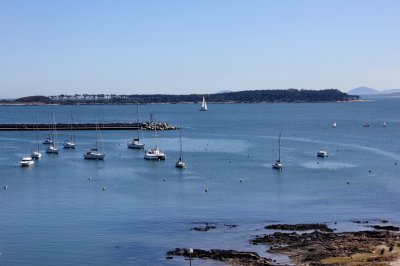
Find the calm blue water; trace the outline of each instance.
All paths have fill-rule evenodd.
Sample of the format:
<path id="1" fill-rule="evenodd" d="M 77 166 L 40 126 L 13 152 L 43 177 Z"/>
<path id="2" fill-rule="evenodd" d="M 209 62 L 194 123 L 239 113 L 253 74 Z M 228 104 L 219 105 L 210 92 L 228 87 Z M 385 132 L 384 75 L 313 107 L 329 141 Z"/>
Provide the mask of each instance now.
<path id="1" fill-rule="evenodd" d="M 353 219 L 389 220 L 395 223 L 400 222 L 400 137 L 400 98 L 374 98 L 373 101 L 357 103 L 273 104 L 209 104 L 209 112 L 197 112 L 198 105 L 145 105 L 140 107 L 142 120 L 148 120 L 150 113 L 154 113 L 157 120 L 183 126 L 184 159 L 189 167 L 182 171 L 173 167 L 179 155 L 179 135 L 177 131 L 159 132 L 156 140 L 151 132 L 144 132 L 146 145 L 151 146 L 156 142 L 168 154 L 165 162 L 151 162 L 143 160 L 143 151 L 127 150 L 126 139 L 136 135 L 136 131 L 102 131 L 106 157 L 104 161 L 86 161 L 81 158 L 84 150 L 94 145 L 94 131 L 75 131 L 78 146 L 75 151 L 61 150 L 58 156 L 46 155 L 42 144 L 43 158 L 31 168 L 22 168 L 18 166 L 21 156 L 29 155 L 35 144 L 35 132 L 0 132 L 1 155 L 0 160 L 0 265 L 188 265 L 183 259 L 165 260 L 165 252 L 176 247 L 213 248 L 231 248 L 263 252 L 265 247 L 251 246 L 248 242 L 252 235 L 265 233 L 263 226 L 271 222 L 338 222 L 337 228 L 351 229 Z M 40 122 L 47 122 L 53 111 L 57 122 L 69 122 L 71 110 L 76 122 L 95 122 L 96 114 L 102 122 L 136 121 L 136 105 L 115 105 L 111 106 L 0 106 L 0 123 L 35 122 L 37 112 Z M 282 159 L 285 167 L 281 172 L 272 170 L 271 165 L 277 157 L 278 133 L 282 132 Z M 191 231 L 190 227 L 201 226 L 201 222 L 215 223 L 218 229 L 206 232 Z M 316 152 L 321 148 L 328 149 L 329 158 L 317 159 Z M 68 132 L 60 131 L 58 137 L 60 144 L 68 136 Z M 228 228 L 223 224 L 237 224 L 237 228 Z M 48 132 L 40 132 L 40 138 L 44 139 Z M 367 121 L 372 127 L 361 127 Z M 335 120 L 338 128 L 330 127 Z M 382 127 L 384 120 L 389 126 Z"/>

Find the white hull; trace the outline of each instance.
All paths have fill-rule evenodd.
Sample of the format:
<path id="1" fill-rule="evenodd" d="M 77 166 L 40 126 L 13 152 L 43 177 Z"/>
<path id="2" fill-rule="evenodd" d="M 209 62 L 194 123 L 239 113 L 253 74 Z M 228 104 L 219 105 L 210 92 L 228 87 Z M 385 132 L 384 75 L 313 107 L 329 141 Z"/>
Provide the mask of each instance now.
<path id="1" fill-rule="evenodd" d="M 166 158 L 165 154 L 160 151 L 159 149 L 155 148 L 148 150 L 145 154 L 144 159 L 149 160 L 165 160 Z"/>
<path id="2" fill-rule="evenodd" d="M 282 170 L 283 166 L 280 162 L 275 162 L 272 166 L 273 170 L 274 169 Z"/>
<path id="3" fill-rule="evenodd" d="M 46 150 L 46 153 L 51 154 L 58 154 L 58 149 L 53 146 L 49 146 Z"/>
<path id="4" fill-rule="evenodd" d="M 207 103 L 206 102 L 204 97 L 203 96 L 201 108 L 200 107 L 199 111 L 208 111 Z"/>
<path id="5" fill-rule="evenodd" d="M 50 139 L 48 138 L 41 143 L 45 144 L 53 144 L 54 142 Z"/>
<path id="6" fill-rule="evenodd" d="M 317 152 L 317 157 L 322 157 L 323 158 L 328 157 L 328 153 L 325 151 L 322 150 Z"/>
<path id="7" fill-rule="evenodd" d="M 63 147 L 66 149 L 75 149 L 76 146 L 75 143 L 67 141 L 65 143 L 64 141 Z"/>
<path id="8" fill-rule="evenodd" d="M 25 167 L 34 165 L 34 162 L 32 158 L 30 157 L 25 157 L 21 159 L 20 165 L 21 167 Z"/>
<path id="9" fill-rule="evenodd" d="M 140 140 L 138 139 L 134 139 L 132 140 L 128 140 L 127 146 L 129 147 L 127 148 L 138 149 L 144 149 L 145 144 L 140 142 Z"/>
<path id="10" fill-rule="evenodd" d="M 186 168 L 186 166 L 184 162 L 180 160 L 178 160 L 175 165 L 176 168 L 182 168 L 182 169 Z"/>
<path id="11" fill-rule="evenodd" d="M 42 155 L 41 154 L 40 152 L 34 151 L 36 152 L 32 152 L 31 157 L 31 158 L 36 159 L 40 159 Z"/>
<path id="12" fill-rule="evenodd" d="M 84 156 L 84 159 L 99 160 L 103 160 L 105 156 L 105 154 L 100 153 L 96 151 L 90 151 L 86 152 L 83 156 Z"/>

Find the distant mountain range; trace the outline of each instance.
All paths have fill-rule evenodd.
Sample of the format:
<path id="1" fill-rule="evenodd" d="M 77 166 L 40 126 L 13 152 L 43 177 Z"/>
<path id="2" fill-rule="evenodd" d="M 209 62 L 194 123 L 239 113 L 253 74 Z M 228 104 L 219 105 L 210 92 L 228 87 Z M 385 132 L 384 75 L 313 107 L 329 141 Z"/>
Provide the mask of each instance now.
<path id="1" fill-rule="evenodd" d="M 400 93 L 400 89 L 393 89 L 383 90 L 381 91 L 373 88 L 365 87 L 358 87 L 349 91 L 348 94 L 353 95 L 376 95 L 391 94 Z"/>

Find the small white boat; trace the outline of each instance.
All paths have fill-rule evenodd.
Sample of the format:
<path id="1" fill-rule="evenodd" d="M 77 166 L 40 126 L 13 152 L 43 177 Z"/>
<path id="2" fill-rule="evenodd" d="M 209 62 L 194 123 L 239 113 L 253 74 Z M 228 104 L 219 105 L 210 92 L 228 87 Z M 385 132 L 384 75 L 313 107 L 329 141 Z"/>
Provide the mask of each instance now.
<path id="1" fill-rule="evenodd" d="M 204 97 L 203 95 L 201 107 L 199 110 L 200 111 L 208 111 L 207 104 Z"/>
<path id="2" fill-rule="evenodd" d="M 86 151 L 83 155 L 84 159 L 99 160 L 103 160 L 105 157 L 105 153 L 101 153 L 99 150 L 99 139 L 100 131 L 98 123 L 98 121 L 97 120 L 96 127 L 96 148 L 93 148 Z M 104 146 L 102 150 L 104 151 Z"/>
<path id="3" fill-rule="evenodd" d="M 46 144 L 52 144 L 55 142 L 49 137 L 48 137 L 41 143 Z"/>
<path id="4" fill-rule="evenodd" d="M 25 167 L 34 165 L 34 159 L 33 161 L 32 157 L 23 157 L 21 161 L 20 160 L 20 165 L 21 167 Z"/>
<path id="5" fill-rule="evenodd" d="M 41 153 L 37 151 L 33 151 L 31 155 L 31 158 L 36 159 L 40 159 L 42 155 L 41 154 Z"/>
<path id="6" fill-rule="evenodd" d="M 74 142 L 70 140 L 65 140 L 63 144 L 63 147 L 66 149 L 75 149 L 76 146 Z"/>
<path id="7" fill-rule="evenodd" d="M 132 139 L 128 140 L 127 144 L 128 148 L 137 149 L 144 149 L 145 144 L 141 142 L 139 138 L 134 138 L 136 139 Z"/>
<path id="8" fill-rule="evenodd" d="M 386 127 L 387 125 L 388 124 L 384 121 L 383 123 L 383 127 Z"/>
<path id="9" fill-rule="evenodd" d="M 275 169 L 282 170 L 283 166 L 283 164 L 281 162 L 281 134 L 279 134 L 279 156 L 277 161 L 276 159 L 276 161 L 273 165 L 272 163 L 272 168 Z"/>
<path id="10" fill-rule="evenodd" d="M 39 148 L 40 144 L 39 146 L 39 135 L 38 130 L 37 113 L 36 115 L 36 149 L 31 153 L 31 157 L 34 159 L 40 159 L 42 155 L 41 154 Z"/>
<path id="11" fill-rule="evenodd" d="M 144 158 L 144 159 L 149 160 L 164 160 L 166 159 L 166 155 L 157 148 L 157 146 L 155 146 L 155 147 L 147 151 L 146 152 Z"/>
<path id="12" fill-rule="evenodd" d="M 139 117 L 139 105 L 137 105 L 137 125 L 139 126 L 138 130 L 138 134 L 137 138 L 131 139 L 128 140 L 127 144 L 128 148 L 135 149 L 144 149 L 145 144 L 144 143 L 140 141 L 140 135 L 142 135 L 142 128 Z M 142 137 L 143 139 L 143 136 Z"/>
<path id="13" fill-rule="evenodd" d="M 177 167 L 175 168 L 179 168 L 183 169 L 186 168 L 186 164 L 183 161 L 182 145 L 181 130 L 180 128 L 180 156 L 178 160 L 175 165 Z"/>
<path id="14" fill-rule="evenodd" d="M 50 145 L 46 148 L 46 153 L 51 154 L 58 154 L 58 149 L 52 144 Z"/>
<path id="15" fill-rule="evenodd" d="M 88 150 L 85 154 L 84 152 L 84 159 L 99 160 L 103 160 L 105 156 L 105 154 L 104 153 L 100 153 L 97 149 L 92 149 Z"/>
<path id="16" fill-rule="evenodd" d="M 334 129 L 337 125 L 335 121 L 332 125 L 332 126 Z"/>
<path id="17" fill-rule="evenodd" d="M 73 133 L 73 128 L 72 123 L 73 125 L 73 120 L 72 111 L 71 114 L 71 118 L 70 131 L 71 135 L 69 140 L 65 140 L 63 144 L 64 149 L 74 149 L 76 148 L 74 132 Z"/>
<path id="18" fill-rule="evenodd" d="M 328 157 L 328 155 L 327 151 L 323 150 L 319 150 L 317 153 L 317 157 L 322 157 L 323 158 Z"/>

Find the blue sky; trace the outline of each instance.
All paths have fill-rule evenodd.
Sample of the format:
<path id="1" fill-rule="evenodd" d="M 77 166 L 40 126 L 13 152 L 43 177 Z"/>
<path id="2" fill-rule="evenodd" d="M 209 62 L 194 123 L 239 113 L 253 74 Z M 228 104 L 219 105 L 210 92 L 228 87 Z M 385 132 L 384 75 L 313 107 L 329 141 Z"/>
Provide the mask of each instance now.
<path id="1" fill-rule="evenodd" d="M 109 93 L 124 94 L 163 93 L 168 94 L 209 93 L 227 90 L 306 88 L 311 89 L 336 88 L 345 91 L 363 85 L 379 89 L 400 88 L 400 1 L 376 0 L 314 0 L 245 1 L 225 0 L 178 1 L 170 0 L 123 1 L 77 0 L 62 1 L 28 0 L 0 0 L 0 98 L 10 98 L 31 95 L 52 95 L 64 93 Z"/>

